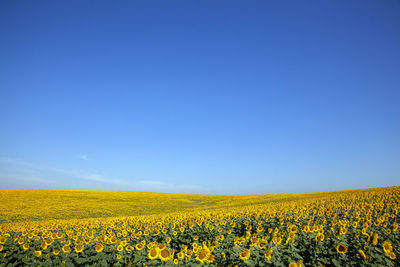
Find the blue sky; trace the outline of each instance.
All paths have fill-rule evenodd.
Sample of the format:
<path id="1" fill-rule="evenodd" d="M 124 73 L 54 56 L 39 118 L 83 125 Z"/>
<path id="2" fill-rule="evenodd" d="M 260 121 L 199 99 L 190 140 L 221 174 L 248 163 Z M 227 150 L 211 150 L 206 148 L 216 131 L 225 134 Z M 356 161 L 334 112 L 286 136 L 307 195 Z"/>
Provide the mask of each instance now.
<path id="1" fill-rule="evenodd" d="M 291 193 L 400 185 L 400 1 L 361 1 L 0 1 L 0 188 L 130 190 L 187 193 L 230 194 Z"/>

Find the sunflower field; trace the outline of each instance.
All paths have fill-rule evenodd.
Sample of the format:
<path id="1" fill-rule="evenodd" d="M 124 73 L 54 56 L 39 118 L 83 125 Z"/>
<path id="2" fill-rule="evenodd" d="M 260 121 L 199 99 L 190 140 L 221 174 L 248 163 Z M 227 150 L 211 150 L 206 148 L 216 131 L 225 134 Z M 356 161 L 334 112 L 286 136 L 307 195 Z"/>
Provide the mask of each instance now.
<path id="1" fill-rule="evenodd" d="M 400 201 L 400 187 L 390 187 L 360 190 L 278 195 L 250 195 L 238 196 L 165 194 L 157 193 L 104 191 L 10 190 L 0 190 L 0 266 L 176 266 L 328 266 L 400 266 L 400 232 L 398 228 Z"/>

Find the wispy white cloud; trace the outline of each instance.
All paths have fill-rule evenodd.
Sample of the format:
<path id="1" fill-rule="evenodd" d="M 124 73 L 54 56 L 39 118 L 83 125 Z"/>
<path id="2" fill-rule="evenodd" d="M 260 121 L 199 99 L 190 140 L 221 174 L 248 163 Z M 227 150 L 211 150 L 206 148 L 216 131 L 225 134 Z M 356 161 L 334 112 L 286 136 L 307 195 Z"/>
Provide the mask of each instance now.
<path id="1" fill-rule="evenodd" d="M 127 186 L 131 184 L 127 181 L 106 177 L 102 175 L 96 173 L 81 171 L 69 170 L 33 163 L 15 159 L 1 157 L 0 160 L 0 164 L 5 166 L 8 172 L 12 171 L 20 173 L 21 171 L 26 172 L 34 172 L 38 174 L 49 173 L 54 173 L 73 178 L 78 178 L 78 179 L 117 186 Z M 51 180 L 44 178 L 41 179 L 43 180 Z M 1 173 L 0 176 L 1 179 Z"/>
<path id="2" fill-rule="evenodd" d="M 40 177 L 32 175 L 24 174 L 5 173 L 0 173 L 0 180 L 4 180 L 15 181 L 15 180 L 22 181 L 26 181 L 38 183 L 45 183 L 46 181 L 46 180 Z"/>
<path id="3" fill-rule="evenodd" d="M 12 181 L 13 177 L 20 181 L 19 185 L 23 182 L 29 183 L 35 185 L 39 183 L 47 188 L 51 185 L 56 186 L 61 189 L 64 183 L 65 188 L 74 188 L 79 189 L 83 181 L 89 182 L 89 184 L 85 185 L 85 189 L 90 189 L 91 184 L 93 188 L 107 190 L 132 190 L 171 193 L 205 193 L 207 192 L 206 188 L 198 185 L 184 184 L 179 184 L 167 183 L 162 181 L 148 180 L 127 180 L 115 178 L 91 172 L 63 169 L 24 161 L 16 159 L 0 157 L 0 181 L 7 181 L 9 185 Z M 67 182 L 61 183 L 57 183 L 54 179 L 55 176 L 68 177 L 71 179 Z"/>
<path id="4" fill-rule="evenodd" d="M 83 160 L 88 160 L 88 155 L 84 154 L 83 154 L 78 157 Z"/>
<path id="5" fill-rule="evenodd" d="M 129 181 L 113 178 L 106 177 L 102 175 L 94 173 L 86 172 L 72 171 L 60 169 L 57 169 L 58 172 L 62 173 L 78 178 L 85 180 L 86 180 L 99 183 L 103 183 L 118 186 L 127 186 L 131 187 L 133 185 Z"/>
<path id="6" fill-rule="evenodd" d="M 167 183 L 161 181 L 144 180 L 137 182 L 137 184 L 146 191 L 162 192 L 175 193 L 205 193 L 206 189 L 205 188 L 198 185 L 177 184 Z"/>

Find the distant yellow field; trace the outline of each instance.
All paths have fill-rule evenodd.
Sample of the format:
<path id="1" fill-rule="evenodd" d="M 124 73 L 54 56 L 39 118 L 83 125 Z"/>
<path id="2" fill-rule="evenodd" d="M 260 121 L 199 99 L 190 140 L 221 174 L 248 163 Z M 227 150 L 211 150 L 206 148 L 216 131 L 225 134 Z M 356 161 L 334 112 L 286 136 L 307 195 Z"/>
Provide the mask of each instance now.
<path id="1" fill-rule="evenodd" d="M 202 195 L 174 194 L 139 192 L 121 191 L 99 191 L 57 190 L 0 190 L 0 222 L 12 222 L 36 220 L 65 219 L 73 219 L 107 217 L 150 215 L 155 214 L 175 212 L 183 212 L 197 210 L 227 209 L 232 207 L 255 206 L 253 205 L 280 203 L 292 201 L 311 199 L 325 199 L 352 193 L 384 191 L 388 189 L 371 189 L 367 190 L 339 191 L 299 194 L 263 195 Z"/>
<path id="2" fill-rule="evenodd" d="M 0 190 L 0 264 L 31 265 L 38 266 L 64 265 L 68 266 L 81 265 L 146 265 L 177 264 L 187 266 L 198 264 L 208 264 L 218 266 L 236 265 L 241 266 L 316 266 L 333 264 L 339 266 L 352 265 L 370 265 L 399 266 L 400 238 L 398 227 L 400 202 L 400 187 L 359 190 L 279 195 L 247 195 L 241 196 L 169 194 L 138 192 L 98 191 L 20 190 Z"/>

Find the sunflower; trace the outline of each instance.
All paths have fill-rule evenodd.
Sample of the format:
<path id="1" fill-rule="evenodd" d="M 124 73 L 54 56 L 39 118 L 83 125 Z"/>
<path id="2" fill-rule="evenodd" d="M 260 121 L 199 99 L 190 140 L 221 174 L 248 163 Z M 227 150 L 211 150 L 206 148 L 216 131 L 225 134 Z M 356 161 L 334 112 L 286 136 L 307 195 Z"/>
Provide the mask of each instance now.
<path id="1" fill-rule="evenodd" d="M 149 251 L 148 256 L 149 259 L 151 260 L 155 259 L 159 256 L 160 252 L 161 251 L 157 248 L 159 247 L 154 247 L 156 248 L 153 248 Z"/>
<path id="2" fill-rule="evenodd" d="M 262 250 L 266 249 L 266 244 L 264 243 L 259 243 L 258 246 L 258 248 Z"/>
<path id="3" fill-rule="evenodd" d="M 99 253 L 103 251 L 104 247 L 102 244 L 98 243 L 97 245 L 96 243 L 95 249 L 97 253 Z"/>
<path id="4" fill-rule="evenodd" d="M 130 245 L 129 245 L 124 249 L 129 252 L 135 250 L 133 249 L 135 248 Z"/>
<path id="5" fill-rule="evenodd" d="M 164 249 L 160 251 L 160 255 L 159 256 L 162 261 L 169 261 L 172 257 L 171 252 L 166 248 L 164 248 Z"/>
<path id="6" fill-rule="evenodd" d="M 363 250 L 358 250 L 360 256 L 365 260 L 366 260 L 366 255 Z"/>
<path id="7" fill-rule="evenodd" d="M 389 241 L 385 241 L 383 245 L 383 247 L 385 254 L 389 255 L 390 253 L 391 251 L 392 253 L 393 248 L 391 243 Z"/>
<path id="8" fill-rule="evenodd" d="M 325 237 L 323 233 L 318 233 L 315 238 L 315 240 L 320 242 L 324 241 Z"/>
<path id="9" fill-rule="evenodd" d="M 210 254 L 207 259 L 209 261 L 207 262 L 213 263 L 214 259 L 215 259 L 214 255 Z"/>
<path id="10" fill-rule="evenodd" d="M 61 250 L 55 249 L 53 251 L 54 256 L 55 255 L 59 255 L 60 251 Z"/>
<path id="11" fill-rule="evenodd" d="M 122 256 L 118 254 L 116 256 L 117 260 L 120 260 Z"/>
<path id="12" fill-rule="evenodd" d="M 240 259 L 244 261 L 249 259 L 250 255 L 251 254 L 249 249 L 244 249 L 240 254 L 240 256 L 239 254 Z"/>
<path id="13" fill-rule="evenodd" d="M 336 249 L 339 254 L 346 254 L 348 250 L 348 248 L 343 244 L 341 243 L 337 245 Z"/>
<path id="14" fill-rule="evenodd" d="M 268 261 L 271 259 L 272 253 L 267 252 L 267 253 L 264 254 L 265 259 Z"/>
<path id="15" fill-rule="evenodd" d="M 70 252 L 70 248 L 69 245 L 65 245 L 62 247 L 62 251 L 65 253 L 66 253 Z"/>
<path id="16" fill-rule="evenodd" d="M 137 243 L 139 244 L 136 244 L 135 248 L 139 251 L 143 249 L 144 247 L 145 246 L 141 243 Z"/>
<path id="17" fill-rule="evenodd" d="M 117 251 L 120 252 L 123 250 L 123 246 L 122 245 L 118 245 L 117 247 Z"/>
<path id="18" fill-rule="evenodd" d="M 369 235 L 368 240 L 369 242 L 371 235 L 373 238 L 372 242 L 375 246 L 376 244 L 377 246 L 378 240 L 379 235 L 376 233 L 375 232 L 372 236 L 372 232 L 370 237 Z"/>
<path id="19" fill-rule="evenodd" d="M 186 255 L 182 252 L 179 252 L 177 255 L 178 259 L 183 259 L 185 256 Z"/>
<path id="20" fill-rule="evenodd" d="M 185 254 L 187 258 L 191 258 L 192 254 L 193 256 L 193 251 L 189 249 L 185 252 Z"/>
<path id="21" fill-rule="evenodd" d="M 390 252 L 389 257 L 390 255 L 390 259 L 395 260 L 396 258 L 396 256 L 394 252 L 392 252 L 394 251 Z"/>
<path id="22" fill-rule="evenodd" d="M 29 244 L 28 243 L 24 243 L 22 247 L 23 247 L 24 251 L 25 250 L 29 249 Z"/>
<path id="23" fill-rule="evenodd" d="M 294 232 L 290 232 L 289 234 L 289 238 L 294 240 L 296 235 L 296 233 Z"/>
<path id="24" fill-rule="evenodd" d="M 295 262 L 290 262 L 289 265 L 289 267 L 297 267 L 297 263 Z"/>
<path id="25" fill-rule="evenodd" d="M 79 245 L 75 246 L 75 252 L 77 253 L 81 253 L 83 251 L 84 247 L 85 246 L 81 244 L 77 244 Z"/>
<path id="26" fill-rule="evenodd" d="M 203 264 L 205 260 L 207 260 L 208 257 L 210 253 L 209 249 L 206 247 L 203 248 L 199 251 L 197 255 L 196 260 Z"/>
<path id="27" fill-rule="evenodd" d="M 38 258 L 39 257 L 41 256 L 42 252 L 40 251 L 35 251 L 34 254 L 34 256 Z"/>
<path id="28" fill-rule="evenodd" d="M 248 230 L 246 233 L 246 239 L 249 239 L 251 236 L 251 234 Z"/>
<path id="29" fill-rule="evenodd" d="M 340 230 L 340 235 L 345 235 L 347 232 L 347 228 L 345 227 L 341 227 Z"/>

